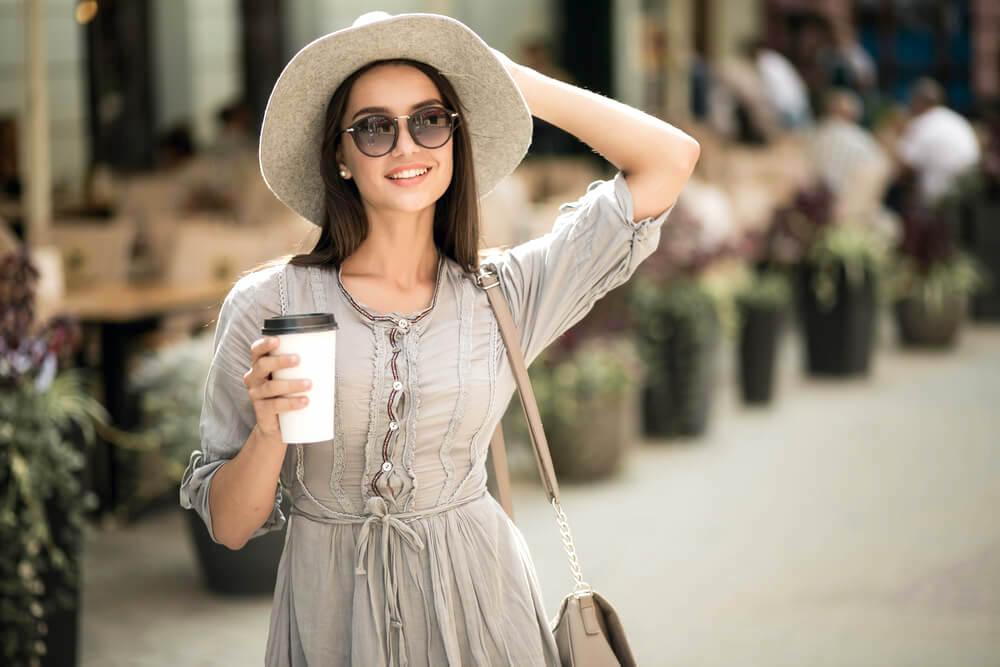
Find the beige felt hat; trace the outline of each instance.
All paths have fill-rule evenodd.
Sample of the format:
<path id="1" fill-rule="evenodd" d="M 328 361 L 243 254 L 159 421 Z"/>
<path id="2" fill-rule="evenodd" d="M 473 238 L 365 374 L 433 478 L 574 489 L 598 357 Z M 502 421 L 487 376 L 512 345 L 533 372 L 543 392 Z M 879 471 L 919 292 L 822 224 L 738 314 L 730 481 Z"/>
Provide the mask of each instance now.
<path id="1" fill-rule="evenodd" d="M 479 197 L 485 196 L 522 161 L 531 143 L 532 116 L 517 86 L 494 51 L 473 31 L 456 19 L 436 14 L 402 14 L 393 16 L 383 12 L 371 12 L 358 18 L 351 27 L 322 36 L 301 49 L 284 68 L 272 91 L 264 114 L 259 147 L 260 168 L 267 186 L 285 204 L 312 223 L 321 225 L 324 218 L 324 186 L 320 171 L 320 154 L 326 109 L 333 92 L 351 74 L 370 61 L 406 57 L 433 66 L 450 81 L 460 98 L 462 121 L 468 128 Z"/>

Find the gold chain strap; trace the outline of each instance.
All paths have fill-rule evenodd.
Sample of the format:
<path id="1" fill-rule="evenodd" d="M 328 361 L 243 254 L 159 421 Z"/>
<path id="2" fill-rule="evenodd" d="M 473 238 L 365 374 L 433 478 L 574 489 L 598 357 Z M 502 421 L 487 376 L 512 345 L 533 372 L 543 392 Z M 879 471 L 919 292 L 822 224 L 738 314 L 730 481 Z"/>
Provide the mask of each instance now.
<path id="1" fill-rule="evenodd" d="M 584 580 L 576 551 L 574 540 L 565 514 L 558 499 L 552 498 L 551 503 L 555 511 L 562 541 L 569 560 L 571 572 L 575 582 L 574 595 L 578 596 L 591 594 L 593 590 L 590 584 Z"/>

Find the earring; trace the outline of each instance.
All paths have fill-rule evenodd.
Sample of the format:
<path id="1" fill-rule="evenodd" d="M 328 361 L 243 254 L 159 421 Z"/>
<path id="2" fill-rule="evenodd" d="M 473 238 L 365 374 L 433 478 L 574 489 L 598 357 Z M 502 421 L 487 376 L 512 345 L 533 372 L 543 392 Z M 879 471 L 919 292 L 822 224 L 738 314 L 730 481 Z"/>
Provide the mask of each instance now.
<path id="1" fill-rule="evenodd" d="M 346 169 L 342 168 L 341 168 L 339 172 L 340 177 L 344 179 L 348 179 L 350 175 L 348 171 Z"/>

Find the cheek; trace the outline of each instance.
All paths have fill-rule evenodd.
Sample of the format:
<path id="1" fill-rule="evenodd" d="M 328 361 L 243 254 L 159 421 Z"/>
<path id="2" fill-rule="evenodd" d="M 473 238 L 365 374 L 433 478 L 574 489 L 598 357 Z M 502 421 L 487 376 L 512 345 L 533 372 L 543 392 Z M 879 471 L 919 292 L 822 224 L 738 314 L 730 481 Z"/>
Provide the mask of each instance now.
<path id="1" fill-rule="evenodd" d="M 448 151 L 437 157 L 439 174 L 443 180 L 449 183 L 451 182 L 453 173 L 454 166 L 453 151 Z"/>

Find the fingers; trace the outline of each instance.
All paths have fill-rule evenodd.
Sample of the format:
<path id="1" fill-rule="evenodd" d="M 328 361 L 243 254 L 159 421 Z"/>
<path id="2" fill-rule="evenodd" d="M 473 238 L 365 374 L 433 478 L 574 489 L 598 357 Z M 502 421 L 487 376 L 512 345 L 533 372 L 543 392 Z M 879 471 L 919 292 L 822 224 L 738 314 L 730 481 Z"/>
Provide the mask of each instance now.
<path id="1" fill-rule="evenodd" d="M 259 400 L 268 398 L 284 396 L 290 394 L 308 390 L 311 386 L 311 381 L 307 379 L 298 379 L 282 380 L 272 379 L 254 385 L 249 388 L 248 392 L 252 400 Z"/>
<path id="2" fill-rule="evenodd" d="M 298 355 L 273 354 L 273 350 L 277 348 L 278 342 L 275 337 L 265 337 L 257 340 L 251 345 L 251 367 L 243 376 L 244 384 L 249 388 L 267 381 L 270 374 L 281 368 L 296 366 L 299 361 Z"/>
<path id="3" fill-rule="evenodd" d="M 276 414 L 305 408 L 309 402 L 308 397 L 284 397 L 273 399 L 269 402 Z"/>

